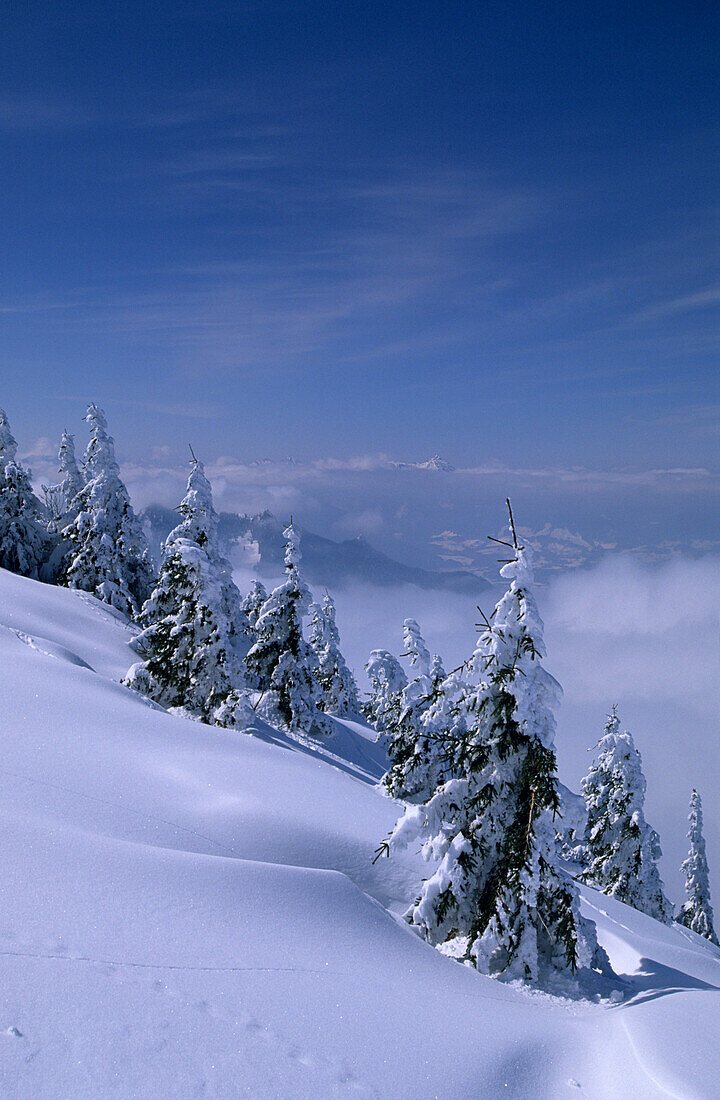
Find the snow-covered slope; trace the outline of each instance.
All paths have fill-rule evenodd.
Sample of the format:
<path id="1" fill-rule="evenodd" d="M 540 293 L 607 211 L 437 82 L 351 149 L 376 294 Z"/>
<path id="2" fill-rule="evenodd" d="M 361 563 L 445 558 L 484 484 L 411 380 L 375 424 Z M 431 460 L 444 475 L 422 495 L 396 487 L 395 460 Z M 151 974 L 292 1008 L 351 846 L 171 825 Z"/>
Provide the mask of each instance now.
<path id="1" fill-rule="evenodd" d="M 399 808 L 373 786 L 384 765 L 379 748 L 359 723 L 342 723 L 322 749 L 295 744 L 264 725 L 251 737 L 168 716 L 117 683 L 132 661 L 129 629 L 109 610 L 89 597 L 0 573 L 0 713 L 3 733 L 0 772 L 0 1095 L 7 1098 L 110 1097 L 408 1097 L 713 1097 L 720 1074 L 720 952 L 682 928 L 666 928 L 591 890 L 583 899 L 624 982 L 623 1004 L 560 1001 L 501 985 L 440 956 L 395 919 L 412 897 L 425 868 L 415 853 L 372 864 L 373 851 L 394 822 Z"/>

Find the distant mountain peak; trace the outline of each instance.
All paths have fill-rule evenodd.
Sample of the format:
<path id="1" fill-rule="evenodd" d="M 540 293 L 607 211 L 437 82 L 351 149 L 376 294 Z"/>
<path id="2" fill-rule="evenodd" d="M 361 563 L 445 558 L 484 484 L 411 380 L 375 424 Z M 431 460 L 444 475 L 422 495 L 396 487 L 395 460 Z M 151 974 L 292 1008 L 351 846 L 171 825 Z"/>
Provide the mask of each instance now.
<path id="1" fill-rule="evenodd" d="M 418 468 L 448 472 L 453 472 L 456 468 L 439 455 L 436 452 L 430 459 L 423 463 L 418 464 Z"/>
<path id="2" fill-rule="evenodd" d="M 427 460 L 423 462 L 395 462 L 393 465 L 398 469 L 417 469 L 446 472 L 453 472 L 456 468 L 436 453 L 435 453 Z"/>

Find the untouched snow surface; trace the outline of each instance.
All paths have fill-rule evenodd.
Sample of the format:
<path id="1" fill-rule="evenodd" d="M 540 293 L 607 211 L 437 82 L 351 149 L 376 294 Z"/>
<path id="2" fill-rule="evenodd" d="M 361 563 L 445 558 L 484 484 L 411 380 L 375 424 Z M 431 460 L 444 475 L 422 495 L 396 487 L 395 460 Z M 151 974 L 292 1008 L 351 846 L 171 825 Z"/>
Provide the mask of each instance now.
<path id="1" fill-rule="evenodd" d="M 584 889 L 584 910 L 593 917 L 622 982 L 623 1004 L 567 1002 L 501 985 L 447 959 L 421 941 L 398 919 L 427 869 L 415 853 L 372 864 L 373 851 L 397 819 L 399 807 L 373 786 L 383 769 L 382 753 L 365 726 L 345 721 L 321 748 L 299 745 L 261 723 L 250 737 L 165 714 L 117 683 L 133 660 L 130 627 L 91 597 L 38 584 L 0 571 L 0 708 L 3 752 L 0 767 L 0 1095 L 5 1098 L 336 1097 L 423 1098 L 715 1097 L 720 1073 L 720 952 L 682 927 L 666 928 L 601 894 Z"/>

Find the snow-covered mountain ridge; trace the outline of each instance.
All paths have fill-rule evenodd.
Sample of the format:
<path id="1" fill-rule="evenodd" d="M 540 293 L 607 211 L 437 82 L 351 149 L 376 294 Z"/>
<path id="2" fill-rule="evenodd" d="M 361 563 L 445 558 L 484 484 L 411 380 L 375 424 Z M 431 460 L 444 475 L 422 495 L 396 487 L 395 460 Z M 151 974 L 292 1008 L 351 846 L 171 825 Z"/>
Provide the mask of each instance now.
<path id="1" fill-rule="evenodd" d="M 0 1093 L 5 1097 L 337 1097 L 351 1095 L 415 1100 L 433 1097 L 714 1097 L 720 1068 L 720 952 L 684 928 L 664 926 L 595 891 L 582 888 L 583 903 L 620 978 L 622 1003 L 567 1002 L 504 985 L 448 960 L 415 937 L 397 917 L 412 900 L 428 868 L 413 851 L 372 864 L 374 850 L 395 822 L 400 807 L 374 786 L 386 763 L 371 731 L 357 722 L 337 722 L 328 741 L 303 746 L 258 721 L 253 737 L 167 715 L 118 683 L 135 658 L 128 644 L 134 633 L 119 614 L 84 593 L 47 586 L 0 570 L 0 711 L 3 717 L 3 757 L 0 772 L 3 1003 L 0 1024 Z"/>
<path id="2" fill-rule="evenodd" d="M 428 460 L 421 462 L 413 462 L 397 461 L 392 464 L 397 469 L 408 469 L 427 470 L 441 472 L 455 472 L 455 467 L 435 452 Z"/>

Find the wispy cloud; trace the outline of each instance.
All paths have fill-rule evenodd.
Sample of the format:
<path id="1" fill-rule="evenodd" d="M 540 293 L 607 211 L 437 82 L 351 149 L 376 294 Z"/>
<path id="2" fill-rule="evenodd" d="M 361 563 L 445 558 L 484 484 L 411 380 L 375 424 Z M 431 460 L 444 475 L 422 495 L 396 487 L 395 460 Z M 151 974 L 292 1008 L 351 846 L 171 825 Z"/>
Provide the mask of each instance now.
<path id="1" fill-rule="evenodd" d="M 635 315 L 635 320 L 639 322 L 649 321 L 704 309 L 720 306 L 720 287 L 710 287 L 696 292 L 659 303 Z"/>
<path id="2" fill-rule="evenodd" d="M 635 417 L 636 422 L 653 426 L 659 429 L 669 427 L 686 429 L 690 434 L 709 435 L 715 435 L 720 433 L 720 405 L 713 403 L 699 405 L 682 405 L 670 412 L 652 417 Z"/>
<path id="3" fill-rule="evenodd" d="M 158 267 L 146 264 L 142 272 L 116 272 L 94 288 L 67 292 L 73 311 L 49 322 L 64 332 L 120 337 L 129 345 L 140 343 L 182 354 L 204 372 L 229 368 L 283 369 L 321 351 L 339 363 L 355 364 L 434 351 L 441 355 L 456 338 L 470 340 L 480 312 L 491 324 L 496 296 L 513 281 L 511 271 L 498 275 L 498 241 L 517 236 L 549 211 L 549 203 L 534 192 L 500 187 L 478 173 L 434 171 L 406 167 L 383 173 L 375 169 L 376 183 L 369 183 L 367 171 L 354 178 L 316 177 L 302 162 L 295 138 L 260 138 L 251 130 L 184 148 L 181 154 L 142 165 L 143 203 L 156 202 L 164 217 L 190 219 L 218 212 L 217 189 L 242 192 L 243 198 L 224 209 L 224 237 L 239 244 L 223 258 L 210 248 Z M 466 334 L 458 324 L 458 311 L 472 295 L 475 320 Z M 441 292 L 454 307 L 440 313 L 431 305 Z"/>
<path id="4" fill-rule="evenodd" d="M 377 158 L 355 164 L 350 156 L 327 165 L 322 155 L 325 137 L 318 123 L 323 81 L 305 86 L 290 112 L 282 88 L 270 80 L 259 89 L 213 86 L 198 87 L 126 114 L 119 108 L 112 125 L 168 131 L 156 144 L 139 135 L 139 151 L 119 165 L 125 217 L 145 227 L 157 217 L 163 224 L 162 245 L 138 267 L 117 266 L 65 316 L 50 317 L 48 324 L 67 334 L 90 333 L 182 358 L 184 368 L 202 372 L 288 370 L 321 355 L 347 367 L 375 366 L 390 359 L 407 366 L 414 356 L 437 356 L 439 362 L 466 362 L 478 347 L 503 353 L 502 371 L 522 375 L 545 372 L 551 356 L 559 377 L 647 377 L 647 354 L 689 349 L 688 334 L 669 331 L 661 323 L 690 311 L 709 312 L 720 292 L 706 280 L 715 251 L 710 211 L 693 230 L 675 224 L 662 240 L 640 242 L 581 257 L 571 277 L 542 244 L 529 250 L 521 244 L 578 229 L 588 216 L 587 197 L 569 181 L 529 183 L 472 168 Z M 6 118 L 30 123 L 54 116 L 50 104 L 6 105 Z M 706 354 L 718 340 L 709 327 L 698 327 L 692 336 L 694 354 Z M 205 227 L 205 240 L 181 248 L 190 228 Z M 58 118 L 83 119 L 80 107 L 55 107 Z"/>
<path id="5" fill-rule="evenodd" d="M 513 467 L 497 463 L 456 471 L 460 475 L 479 478 L 503 479 L 528 485 L 539 482 L 546 482 L 558 485 L 577 486 L 585 489 L 596 488 L 600 490 L 616 487 L 649 488 L 656 490 L 679 490 L 684 492 L 691 487 L 717 490 L 720 485 L 720 475 L 703 467 L 643 469 L 596 469 L 581 467 Z"/>
<path id="6" fill-rule="evenodd" d="M 72 102 L 59 96 L 45 97 L 27 97 L 11 99 L 0 99 L 0 130 L 12 133 L 48 131 L 55 131 L 59 129 L 72 129 L 94 125 L 98 120 L 97 113 L 81 104 Z"/>

